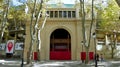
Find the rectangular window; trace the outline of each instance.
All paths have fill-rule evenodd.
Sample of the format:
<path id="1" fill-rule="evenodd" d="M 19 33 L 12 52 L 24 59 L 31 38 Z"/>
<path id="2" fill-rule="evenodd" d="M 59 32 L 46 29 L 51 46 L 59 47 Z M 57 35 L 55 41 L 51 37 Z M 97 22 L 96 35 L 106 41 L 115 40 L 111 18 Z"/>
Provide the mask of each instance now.
<path id="1" fill-rule="evenodd" d="M 65 11 L 63 11 L 63 17 L 67 17 L 67 12 Z"/>
<path id="2" fill-rule="evenodd" d="M 72 11 L 72 18 L 75 18 L 76 16 L 76 12 L 74 11 Z"/>
<path id="3" fill-rule="evenodd" d="M 71 11 L 68 11 L 68 18 L 71 18 Z"/>
<path id="4" fill-rule="evenodd" d="M 50 18 L 53 18 L 53 11 L 50 11 Z"/>
<path id="5" fill-rule="evenodd" d="M 55 11 L 55 18 L 58 18 L 58 11 Z"/>
<path id="6" fill-rule="evenodd" d="M 59 11 L 59 18 L 62 18 L 62 11 Z"/>

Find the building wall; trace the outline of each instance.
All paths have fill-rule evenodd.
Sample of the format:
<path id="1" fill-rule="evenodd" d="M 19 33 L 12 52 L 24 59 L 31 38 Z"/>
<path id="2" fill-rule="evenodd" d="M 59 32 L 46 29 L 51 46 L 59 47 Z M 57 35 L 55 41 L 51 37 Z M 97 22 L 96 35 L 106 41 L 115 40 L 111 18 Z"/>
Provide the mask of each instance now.
<path id="1" fill-rule="evenodd" d="M 81 41 L 83 40 L 82 37 L 83 39 L 82 34 L 82 26 L 81 22 L 82 24 L 80 17 L 79 19 L 79 14 L 77 13 L 79 13 L 78 9 L 74 9 L 76 10 L 76 18 L 48 18 L 46 22 L 45 27 L 42 29 L 41 34 L 41 43 L 40 58 L 42 60 L 51 60 L 49 59 L 50 57 L 50 37 L 53 31 L 57 29 L 62 28 L 68 31 L 71 37 L 71 56 L 72 60 L 80 60 L 80 52 L 82 52 L 82 45 Z M 26 28 L 26 34 L 27 32 L 25 43 L 25 49 L 24 56 L 25 54 L 24 58 L 27 59 L 27 52 L 29 51 L 30 39 L 30 26 L 29 28 L 30 24 L 29 23 L 25 24 L 27 25 Z M 87 19 L 86 23 L 85 27 L 86 26 L 87 37 L 89 37 L 88 35 L 90 26 L 90 22 L 92 21 L 88 20 Z M 90 40 L 92 40 L 91 42 L 90 51 L 94 52 L 92 51 L 94 51 L 93 41 L 92 43 L 93 39 Z M 34 45 L 34 52 L 36 52 L 36 45 Z M 85 48 L 83 46 L 83 48 L 85 52 Z M 40 22 L 40 26 L 42 23 L 43 22 Z"/>
<path id="2" fill-rule="evenodd" d="M 71 45 L 72 49 L 71 47 L 72 52 L 72 56 L 73 54 L 72 59 L 75 59 L 75 56 L 73 56 L 77 54 L 75 54 L 76 50 L 75 48 L 76 46 L 76 36 L 73 35 L 76 35 L 76 31 L 75 27 L 76 29 L 75 23 L 71 22 L 73 23 L 69 22 L 65 22 L 61 21 L 63 22 L 50 22 L 47 24 L 46 25 L 46 26 L 47 27 L 43 28 L 47 30 L 43 32 L 45 34 L 46 32 L 46 35 L 41 35 L 46 37 L 41 37 L 46 39 L 41 42 L 45 43 L 47 44 L 43 47 L 45 47 L 45 53 L 48 55 L 45 56 L 47 60 L 49 59 L 50 45 L 50 36 L 52 32 L 56 29 L 62 28 L 66 30 L 70 33 L 71 37 Z M 55 24 L 51 26 L 52 23 L 53 23 Z M 45 42 L 45 41 L 46 41 L 47 42 Z"/>

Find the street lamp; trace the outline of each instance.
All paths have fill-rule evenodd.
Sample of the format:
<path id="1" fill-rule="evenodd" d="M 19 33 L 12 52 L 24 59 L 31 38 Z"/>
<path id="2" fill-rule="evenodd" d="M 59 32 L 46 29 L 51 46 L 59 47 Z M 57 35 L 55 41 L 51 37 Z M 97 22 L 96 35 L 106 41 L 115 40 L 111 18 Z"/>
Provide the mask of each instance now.
<path id="1" fill-rule="evenodd" d="M 96 45 L 96 33 L 94 31 L 93 36 L 94 40 L 95 52 L 95 67 L 97 67 L 97 56 Z"/>

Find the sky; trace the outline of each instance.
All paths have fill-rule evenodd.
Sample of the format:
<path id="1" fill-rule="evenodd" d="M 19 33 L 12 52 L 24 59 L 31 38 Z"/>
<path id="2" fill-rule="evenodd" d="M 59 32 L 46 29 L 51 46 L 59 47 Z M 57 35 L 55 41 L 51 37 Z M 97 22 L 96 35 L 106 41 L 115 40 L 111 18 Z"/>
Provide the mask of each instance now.
<path id="1" fill-rule="evenodd" d="M 61 1 L 66 4 L 74 4 L 75 2 L 75 0 L 50 0 L 49 3 L 55 3 L 59 1 Z"/>
<path id="2" fill-rule="evenodd" d="M 47 3 L 51 3 L 54 4 L 60 1 L 66 4 L 74 4 L 75 2 L 75 0 L 51 0 Z M 12 6 L 18 6 L 22 4 L 24 4 L 22 3 L 28 1 L 26 0 L 11 0 L 12 2 L 11 1 Z M 19 1 L 21 2 L 18 2 Z"/>
<path id="3" fill-rule="evenodd" d="M 75 0 L 61 0 L 65 2 L 64 3 L 74 4 L 75 2 Z"/>
<path id="4" fill-rule="evenodd" d="M 60 1 L 61 1 L 66 4 L 75 4 L 75 2 L 76 0 L 50 0 L 49 3 L 53 3 L 51 4 L 56 3 Z M 97 0 L 94 2 L 99 3 L 106 4 L 107 0 Z M 91 3 L 92 0 L 86 0 L 84 1 L 87 2 L 89 1 Z M 79 1 L 79 0 L 76 1 L 80 2 Z"/>
<path id="5" fill-rule="evenodd" d="M 60 1 L 64 3 L 65 4 L 75 4 L 75 2 L 76 0 L 51 0 L 47 3 L 53 4 L 58 3 Z M 26 0 L 12 0 L 13 7 L 14 6 L 21 5 L 22 3 L 28 1 Z M 101 2 L 103 1 L 101 0 L 96 0 L 96 2 L 100 3 Z M 92 0 L 85 0 L 87 3 L 89 1 L 91 3 L 90 1 Z M 105 2 L 107 0 L 103 0 L 105 4 Z M 76 1 L 80 2 L 79 1 L 79 0 Z M 19 1 L 21 2 L 18 2 Z"/>

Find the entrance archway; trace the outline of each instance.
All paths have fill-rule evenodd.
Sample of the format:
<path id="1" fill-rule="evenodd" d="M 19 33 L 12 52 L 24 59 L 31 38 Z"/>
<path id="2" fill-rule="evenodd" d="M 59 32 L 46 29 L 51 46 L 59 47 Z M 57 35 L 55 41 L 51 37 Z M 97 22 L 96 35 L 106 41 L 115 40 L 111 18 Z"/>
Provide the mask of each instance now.
<path id="1" fill-rule="evenodd" d="M 71 37 L 69 33 L 69 32 L 64 29 L 55 29 L 57 30 L 53 31 L 50 37 L 50 60 L 71 60 Z"/>

